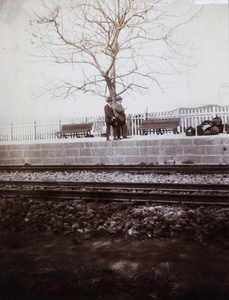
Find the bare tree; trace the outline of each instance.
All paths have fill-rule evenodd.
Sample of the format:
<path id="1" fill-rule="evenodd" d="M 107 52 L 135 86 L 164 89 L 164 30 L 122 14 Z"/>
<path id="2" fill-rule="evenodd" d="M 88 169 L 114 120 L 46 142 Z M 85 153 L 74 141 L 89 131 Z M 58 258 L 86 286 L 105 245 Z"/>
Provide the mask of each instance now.
<path id="1" fill-rule="evenodd" d="M 168 4 L 172 1 L 160 0 L 151 1 L 147 0 L 67 0 L 63 2 L 58 0 L 50 6 L 44 5 L 44 15 L 36 15 L 36 21 L 41 27 L 38 34 L 33 34 L 36 45 L 38 40 L 44 56 L 53 59 L 56 64 L 71 64 L 76 68 L 75 72 L 76 76 L 70 80 L 64 81 L 54 88 L 63 97 L 75 96 L 76 91 L 91 92 L 97 95 L 104 96 L 107 92 L 115 102 L 117 96 L 131 90 L 144 90 L 154 83 L 161 87 L 159 77 L 163 74 L 173 74 L 180 71 L 180 67 L 184 62 L 184 53 L 180 43 L 177 39 L 177 34 L 181 28 L 191 22 L 198 13 L 185 12 L 176 13 L 177 6 Z"/>

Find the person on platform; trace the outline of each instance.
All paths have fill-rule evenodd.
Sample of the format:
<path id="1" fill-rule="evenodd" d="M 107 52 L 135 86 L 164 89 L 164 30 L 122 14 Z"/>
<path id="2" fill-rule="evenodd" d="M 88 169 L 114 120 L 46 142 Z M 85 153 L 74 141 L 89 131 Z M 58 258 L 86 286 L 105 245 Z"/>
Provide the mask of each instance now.
<path id="1" fill-rule="evenodd" d="M 106 99 L 107 103 L 104 107 L 105 116 L 106 130 L 106 137 L 107 141 L 110 141 L 111 126 L 113 128 L 113 132 L 114 140 L 117 140 L 116 134 L 117 135 L 116 127 L 116 123 L 114 111 L 112 105 L 112 99 L 111 97 L 107 97 Z"/>
<path id="2" fill-rule="evenodd" d="M 125 108 L 123 108 L 122 103 L 122 99 L 124 99 L 120 96 L 118 96 L 117 99 L 117 101 L 114 108 L 115 118 L 117 126 L 116 130 L 117 132 L 117 137 L 119 140 L 122 132 L 122 134 L 123 138 L 127 138 L 127 126 L 126 121 Z"/>

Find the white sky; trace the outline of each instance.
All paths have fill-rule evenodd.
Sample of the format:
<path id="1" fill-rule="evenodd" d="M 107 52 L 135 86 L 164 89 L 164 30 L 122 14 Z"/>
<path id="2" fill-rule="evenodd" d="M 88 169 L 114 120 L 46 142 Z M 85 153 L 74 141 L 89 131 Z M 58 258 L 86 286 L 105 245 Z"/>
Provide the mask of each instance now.
<path id="1" fill-rule="evenodd" d="M 29 22 L 30 17 L 28 14 L 41 8 L 41 1 L 33 0 L 0 0 L 0 120 L 18 121 L 45 119 L 52 117 L 68 117 L 98 115 L 103 115 L 104 99 L 95 97 L 88 94 L 79 94 L 78 100 L 74 102 L 64 101 L 58 101 L 54 99 L 45 97 L 37 98 L 34 94 L 38 87 L 44 83 L 43 77 L 48 78 L 56 73 L 64 74 L 65 70 L 50 63 L 33 63 L 25 61 L 25 55 L 20 51 L 26 49 L 25 45 L 31 41 L 31 36 Z M 170 110 L 182 107 L 197 107 L 203 105 L 214 104 L 225 105 L 229 104 L 229 40 L 228 1 L 186 0 L 186 2 L 197 4 L 205 4 L 201 16 L 195 20 L 189 31 L 181 33 L 191 42 L 192 48 L 189 53 L 190 62 L 199 62 L 198 66 L 189 72 L 178 77 L 169 77 L 166 82 L 167 88 L 163 94 L 158 87 L 151 88 L 146 95 L 135 93 L 128 95 L 124 95 L 123 105 L 130 108 L 126 112 L 145 112 L 147 106 L 149 112 Z"/>

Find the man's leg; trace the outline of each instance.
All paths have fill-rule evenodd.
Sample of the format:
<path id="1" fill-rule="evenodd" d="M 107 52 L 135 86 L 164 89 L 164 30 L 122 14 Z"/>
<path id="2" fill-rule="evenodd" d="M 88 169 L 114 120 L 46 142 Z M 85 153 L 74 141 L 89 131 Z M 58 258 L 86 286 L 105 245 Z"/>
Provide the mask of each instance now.
<path id="1" fill-rule="evenodd" d="M 110 124 L 106 123 L 106 139 L 109 140 L 110 136 Z"/>
<path id="2" fill-rule="evenodd" d="M 116 130 L 117 138 L 120 139 L 120 134 L 121 126 L 120 121 L 117 121 Z"/>
<path id="3" fill-rule="evenodd" d="M 127 136 L 127 126 L 126 121 L 122 127 L 122 132 L 123 138 L 126 138 Z"/>
<path id="4" fill-rule="evenodd" d="M 117 126 L 115 122 L 113 123 L 112 124 L 113 130 L 113 134 L 115 141 L 117 138 Z"/>

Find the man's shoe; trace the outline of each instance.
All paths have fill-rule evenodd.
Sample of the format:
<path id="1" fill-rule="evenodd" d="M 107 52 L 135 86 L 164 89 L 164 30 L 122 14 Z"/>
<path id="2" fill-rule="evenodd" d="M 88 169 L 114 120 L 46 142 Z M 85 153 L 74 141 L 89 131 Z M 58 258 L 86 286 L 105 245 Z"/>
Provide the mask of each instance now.
<path id="1" fill-rule="evenodd" d="M 105 140 L 108 141 L 110 141 L 110 139 Z"/>
<path id="2" fill-rule="evenodd" d="M 119 140 L 116 138 L 112 139 L 115 140 Z"/>

